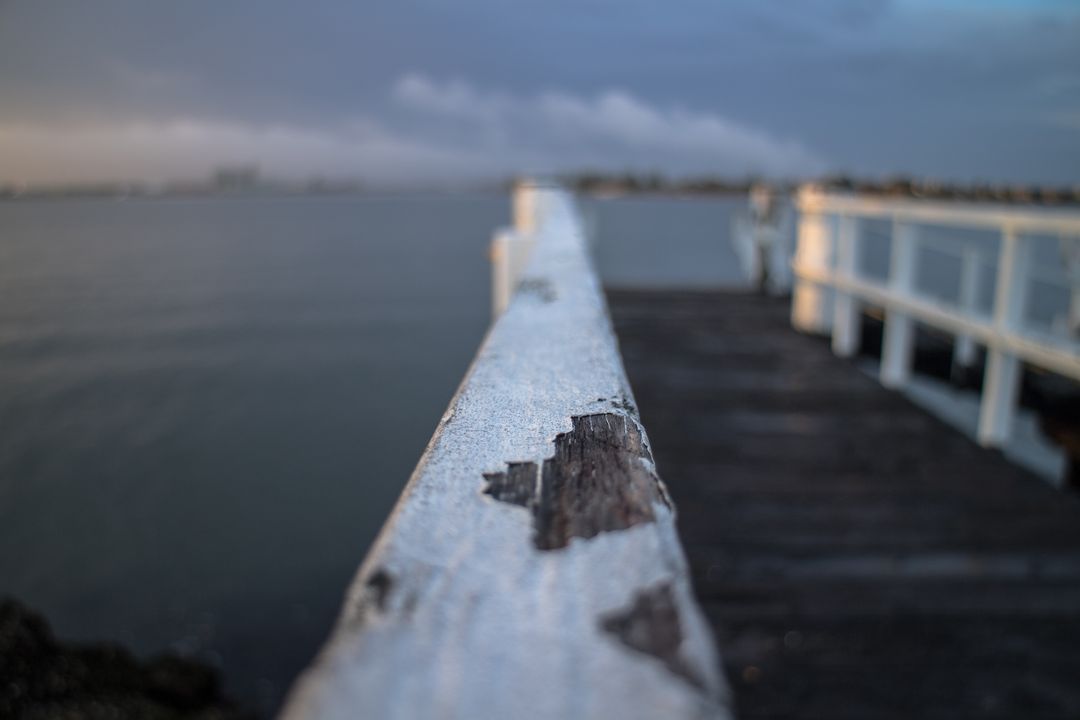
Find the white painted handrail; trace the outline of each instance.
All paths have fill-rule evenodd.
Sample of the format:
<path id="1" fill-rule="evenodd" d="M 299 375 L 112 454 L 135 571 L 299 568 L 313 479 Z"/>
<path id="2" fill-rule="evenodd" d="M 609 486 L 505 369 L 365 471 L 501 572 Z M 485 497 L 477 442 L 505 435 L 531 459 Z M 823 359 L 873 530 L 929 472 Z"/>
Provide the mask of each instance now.
<path id="1" fill-rule="evenodd" d="M 907 222 L 989 229 L 1011 227 L 1020 233 L 1040 233 L 1074 235 L 1080 232 L 1080 217 L 1075 210 L 1016 208 L 1004 205 L 887 198 L 855 195 L 829 194 L 811 186 L 800 190 L 797 200 L 800 212 L 845 215 L 868 218 L 884 218 Z"/>
<path id="2" fill-rule="evenodd" d="M 883 385 L 901 388 L 910 378 L 916 321 L 957 335 L 956 360 L 963 365 L 972 363 L 975 342 L 986 346 L 988 356 L 977 436 L 982 445 L 1001 446 L 1009 436 L 1019 388 L 1021 361 L 1080 381 L 1080 345 L 1071 338 L 1058 337 L 1029 326 L 1023 319 L 1027 283 L 1033 280 L 1063 284 L 1061 280 L 1033 267 L 1026 235 L 1047 234 L 1080 239 L 1080 213 L 828 194 L 814 187 L 804 187 L 798 195 L 799 229 L 793 268 L 796 280 L 792 304 L 792 323 L 798 330 L 832 333 L 835 353 L 846 357 L 858 351 L 860 322 L 859 304 L 869 303 L 885 310 L 885 327 L 880 375 Z M 920 224 L 1000 230 L 992 317 L 975 308 L 979 266 L 989 261 L 983 252 L 967 246 L 961 252 L 960 302 L 951 304 L 917 289 L 916 274 Z M 857 260 L 863 219 L 892 220 L 890 274 L 885 281 L 859 273 Z M 1070 283 L 1074 303 L 1078 291 L 1076 274 L 1070 267 L 1063 283 Z"/>
<path id="3" fill-rule="evenodd" d="M 656 475 L 574 204 L 568 195 L 554 187 L 519 187 L 515 227 L 530 238 L 532 250 L 504 312 L 498 317 L 393 512 L 350 588 L 338 626 L 315 664 L 300 678 L 284 709 L 285 718 L 623 719 L 627 718 L 729 718 L 727 694 L 708 627 L 693 597 L 669 499 Z"/>

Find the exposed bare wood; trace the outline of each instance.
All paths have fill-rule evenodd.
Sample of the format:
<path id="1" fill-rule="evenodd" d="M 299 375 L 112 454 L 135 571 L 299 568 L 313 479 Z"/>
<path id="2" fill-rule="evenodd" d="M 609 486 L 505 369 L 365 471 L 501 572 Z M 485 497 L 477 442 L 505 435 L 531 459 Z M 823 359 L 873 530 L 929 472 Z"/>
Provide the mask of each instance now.
<path id="1" fill-rule="evenodd" d="M 572 418 L 573 431 L 558 435 L 555 440 L 555 456 L 544 461 L 542 471 L 533 463 L 512 463 L 506 473 L 486 474 L 490 486 L 484 491 L 497 499 L 529 508 L 533 513 L 535 525 L 534 543 L 540 550 L 565 548 L 573 537 L 590 538 L 604 532 L 627 529 L 641 522 L 655 522 L 654 504 L 667 502 L 637 424 L 623 415 L 613 412 Z"/>

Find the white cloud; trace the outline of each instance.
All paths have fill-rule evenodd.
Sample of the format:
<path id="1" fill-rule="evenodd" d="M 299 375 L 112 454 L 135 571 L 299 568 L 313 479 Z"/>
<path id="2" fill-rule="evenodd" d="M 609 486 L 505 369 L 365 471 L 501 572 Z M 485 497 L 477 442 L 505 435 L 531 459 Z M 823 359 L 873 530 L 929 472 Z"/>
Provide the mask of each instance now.
<path id="1" fill-rule="evenodd" d="M 402 104 L 428 112 L 459 118 L 486 121 L 496 120 L 506 115 L 512 108 L 513 102 L 508 98 L 498 94 L 480 94 L 469 84 L 460 80 L 452 80 L 440 85 L 419 74 L 407 74 L 398 79 L 393 88 L 393 97 Z"/>
<path id="2" fill-rule="evenodd" d="M 403 106 L 437 121 L 451 121 L 473 127 L 468 142 L 477 148 L 499 149 L 524 162 L 540 163 L 541 167 L 521 169 L 543 171 L 591 166 L 614 168 L 652 168 L 674 171 L 737 174 L 753 172 L 775 175 L 814 173 L 824 169 L 823 159 L 796 142 L 777 138 L 714 113 L 697 112 L 678 107 L 656 107 L 626 92 L 613 90 L 586 97 L 559 92 L 551 92 L 521 97 L 480 91 L 459 79 L 439 84 L 422 75 L 412 74 L 402 77 L 394 87 L 394 99 Z"/>

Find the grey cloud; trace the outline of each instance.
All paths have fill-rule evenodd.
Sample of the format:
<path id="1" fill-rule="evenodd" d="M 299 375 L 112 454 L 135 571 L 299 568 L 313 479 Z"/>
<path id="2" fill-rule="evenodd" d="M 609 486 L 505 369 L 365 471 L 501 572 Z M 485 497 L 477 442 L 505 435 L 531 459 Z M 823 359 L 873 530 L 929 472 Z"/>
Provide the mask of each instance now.
<path id="1" fill-rule="evenodd" d="M 408 75 L 395 84 L 395 97 L 404 105 L 431 115 L 435 121 L 464 120 L 474 127 L 473 142 L 478 146 L 496 144 L 502 153 L 512 152 L 515 147 L 529 148 L 552 159 L 544 170 L 567 169 L 568 158 L 579 164 L 586 161 L 596 167 L 648 169 L 663 166 L 681 172 L 719 171 L 734 174 L 808 175 L 826 167 L 821 158 L 795 142 L 774 137 L 717 114 L 694 111 L 679 107 L 657 107 L 621 90 L 609 89 L 592 96 L 579 96 L 557 91 L 523 97 L 481 92 L 460 80 L 440 84 L 420 75 Z"/>

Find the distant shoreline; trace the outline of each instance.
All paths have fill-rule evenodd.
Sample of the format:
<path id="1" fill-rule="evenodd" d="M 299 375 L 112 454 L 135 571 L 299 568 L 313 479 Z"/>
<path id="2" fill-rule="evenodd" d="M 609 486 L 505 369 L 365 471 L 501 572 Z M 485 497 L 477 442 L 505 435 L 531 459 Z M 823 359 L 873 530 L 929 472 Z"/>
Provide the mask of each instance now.
<path id="1" fill-rule="evenodd" d="M 804 183 L 816 184 L 828 190 L 869 196 L 983 203 L 1070 207 L 1080 206 L 1080 183 L 1073 187 L 944 183 L 930 180 L 915 180 L 905 177 L 882 180 L 861 180 L 838 175 L 806 180 L 765 181 L 754 179 L 733 180 L 716 177 L 668 179 L 658 175 L 612 175 L 583 173 L 558 176 L 557 180 L 579 194 L 601 199 L 626 196 L 699 197 L 728 197 L 748 194 L 753 188 L 763 186 L 781 193 L 791 193 Z M 168 183 L 158 186 L 134 182 L 79 183 L 17 187 L 12 185 L 0 185 L 0 201 L 75 199 L 107 199 L 111 200 L 193 198 L 341 197 L 366 197 L 406 193 L 455 193 L 507 191 L 513 184 L 512 180 L 391 186 L 367 184 L 358 180 L 329 180 L 315 179 L 305 182 L 262 181 L 255 173 L 237 179 L 220 173 L 206 181 Z"/>
<path id="2" fill-rule="evenodd" d="M 502 187 L 490 185 L 484 186 L 398 188 L 367 188 L 352 190 L 328 191 L 312 191 L 284 188 L 267 187 L 246 191 L 207 191 L 193 192 L 183 191 L 111 192 L 74 189 L 39 189 L 23 191 L 18 193 L 6 193 L 0 190 L 0 203 L 39 202 L 62 200 L 106 200 L 115 202 L 157 200 L 209 200 L 232 199 L 238 200 L 304 198 L 368 198 L 419 193 L 442 194 L 463 194 L 477 192 L 502 192 Z"/>
<path id="3" fill-rule="evenodd" d="M 563 181 L 578 192 L 595 197 L 613 197 L 625 195 L 698 196 L 727 196 L 749 193 L 753 187 L 764 186 L 781 193 L 792 193 L 805 182 L 821 185 L 824 189 L 870 196 L 968 202 L 1072 207 L 1080 205 L 1080 184 L 1074 187 L 942 183 L 937 181 L 897 178 L 880 181 L 831 176 L 805 181 L 783 181 L 773 182 L 753 180 L 734 181 L 711 178 L 680 180 L 667 180 L 658 176 L 613 176 L 588 174 L 564 177 Z"/>

